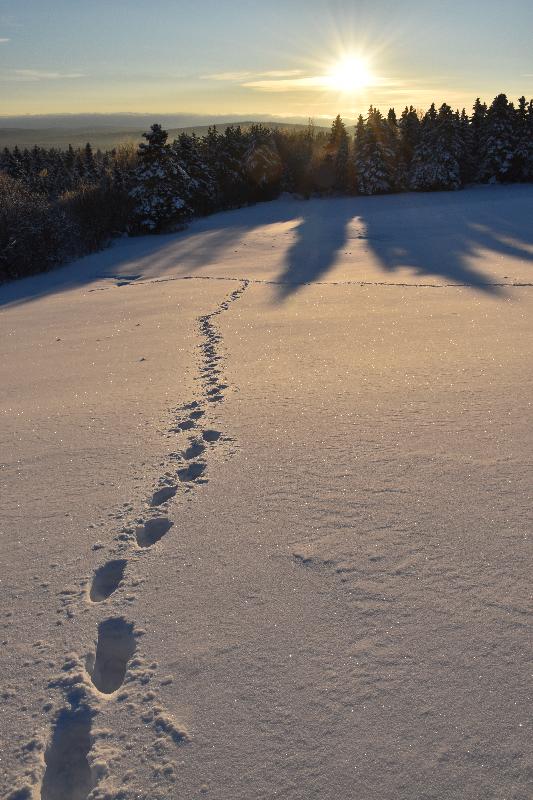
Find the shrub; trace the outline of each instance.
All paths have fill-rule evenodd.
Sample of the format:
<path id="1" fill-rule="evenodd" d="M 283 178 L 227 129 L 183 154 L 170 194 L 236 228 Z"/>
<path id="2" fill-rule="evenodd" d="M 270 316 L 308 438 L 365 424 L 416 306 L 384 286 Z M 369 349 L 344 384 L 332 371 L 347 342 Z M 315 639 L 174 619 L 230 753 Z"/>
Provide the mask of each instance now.
<path id="1" fill-rule="evenodd" d="M 97 250 L 104 246 L 111 238 L 127 230 L 128 222 L 133 210 L 133 203 L 126 190 L 104 184 L 81 183 L 78 187 L 63 194 L 59 203 L 60 207 L 72 221 L 78 231 L 78 245 L 80 254 Z"/>
<path id="2" fill-rule="evenodd" d="M 75 227 L 64 212 L 44 196 L 31 191 L 21 182 L 0 173 L 0 281 L 16 278 L 46 270 L 73 254 L 72 242 L 76 237 Z"/>

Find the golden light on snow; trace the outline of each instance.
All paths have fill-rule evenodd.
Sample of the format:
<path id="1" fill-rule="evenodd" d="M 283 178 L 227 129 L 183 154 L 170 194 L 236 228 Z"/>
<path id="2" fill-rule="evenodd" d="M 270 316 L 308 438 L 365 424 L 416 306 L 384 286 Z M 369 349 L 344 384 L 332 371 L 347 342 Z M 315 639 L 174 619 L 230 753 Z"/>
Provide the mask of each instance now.
<path id="1" fill-rule="evenodd" d="M 338 92 L 347 93 L 352 93 L 367 87 L 373 83 L 373 77 L 366 61 L 360 57 L 354 56 L 346 56 L 337 62 L 332 68 L 327 76 L 327 82 L 330 87 Z"/>

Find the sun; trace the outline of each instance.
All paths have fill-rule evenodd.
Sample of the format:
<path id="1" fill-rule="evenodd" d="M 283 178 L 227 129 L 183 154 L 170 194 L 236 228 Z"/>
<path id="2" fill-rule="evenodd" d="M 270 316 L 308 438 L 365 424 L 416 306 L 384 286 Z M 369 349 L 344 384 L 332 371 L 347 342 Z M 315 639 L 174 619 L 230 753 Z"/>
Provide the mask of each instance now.
<path id="1" fill-rule="evenodd" d="M 352 93 L 371 85 L 373 81 L 373 77 L 365 60 L 356 56 L 348 56 L 337 62 L 331 69 L 327 77 L 328 85 L 333 89 L 343 93 Z"/>

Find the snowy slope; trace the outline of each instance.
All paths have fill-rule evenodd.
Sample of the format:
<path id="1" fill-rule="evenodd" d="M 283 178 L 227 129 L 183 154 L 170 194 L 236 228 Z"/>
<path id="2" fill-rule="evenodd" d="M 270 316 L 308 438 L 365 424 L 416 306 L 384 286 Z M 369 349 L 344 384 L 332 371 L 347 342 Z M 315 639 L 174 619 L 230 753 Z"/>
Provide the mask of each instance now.
<path id="1" fill-rule="evenodd" d="M 2 555 L 2 796 L 14 798 L 162 798 L 177 797 L 402 800 L 425 798 L 530 798 L 532 789 L 531 714 L 531 398 L 532 394 L 533 188 L 481 188 L 458 194 L 310 201 L 285 200 L 197 221 L 183 235 L 118 241 L 113 248 L 70 267 L 0 289 Z"/>

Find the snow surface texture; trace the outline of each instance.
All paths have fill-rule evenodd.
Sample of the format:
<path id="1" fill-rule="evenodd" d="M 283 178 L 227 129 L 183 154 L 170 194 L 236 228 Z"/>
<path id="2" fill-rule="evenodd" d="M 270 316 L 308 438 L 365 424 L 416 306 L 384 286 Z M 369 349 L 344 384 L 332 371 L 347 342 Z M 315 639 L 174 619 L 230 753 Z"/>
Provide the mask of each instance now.
<path id="1" fill-rule="evenodd" d="M 298 202 L 290 199 L 204 219 L 180 235 L 119 241 L 110 249 L 67 268 L 0 288 L 2 552 L 1 556 L 2 696 L 0 792 L 11 800 L 179 797 L 398 800 L 439 798 L 529 800 L 533 793 L 531 690 L 531 450 L 533 239 L 533 187 L 486 187 L 455 194 Z"/>

